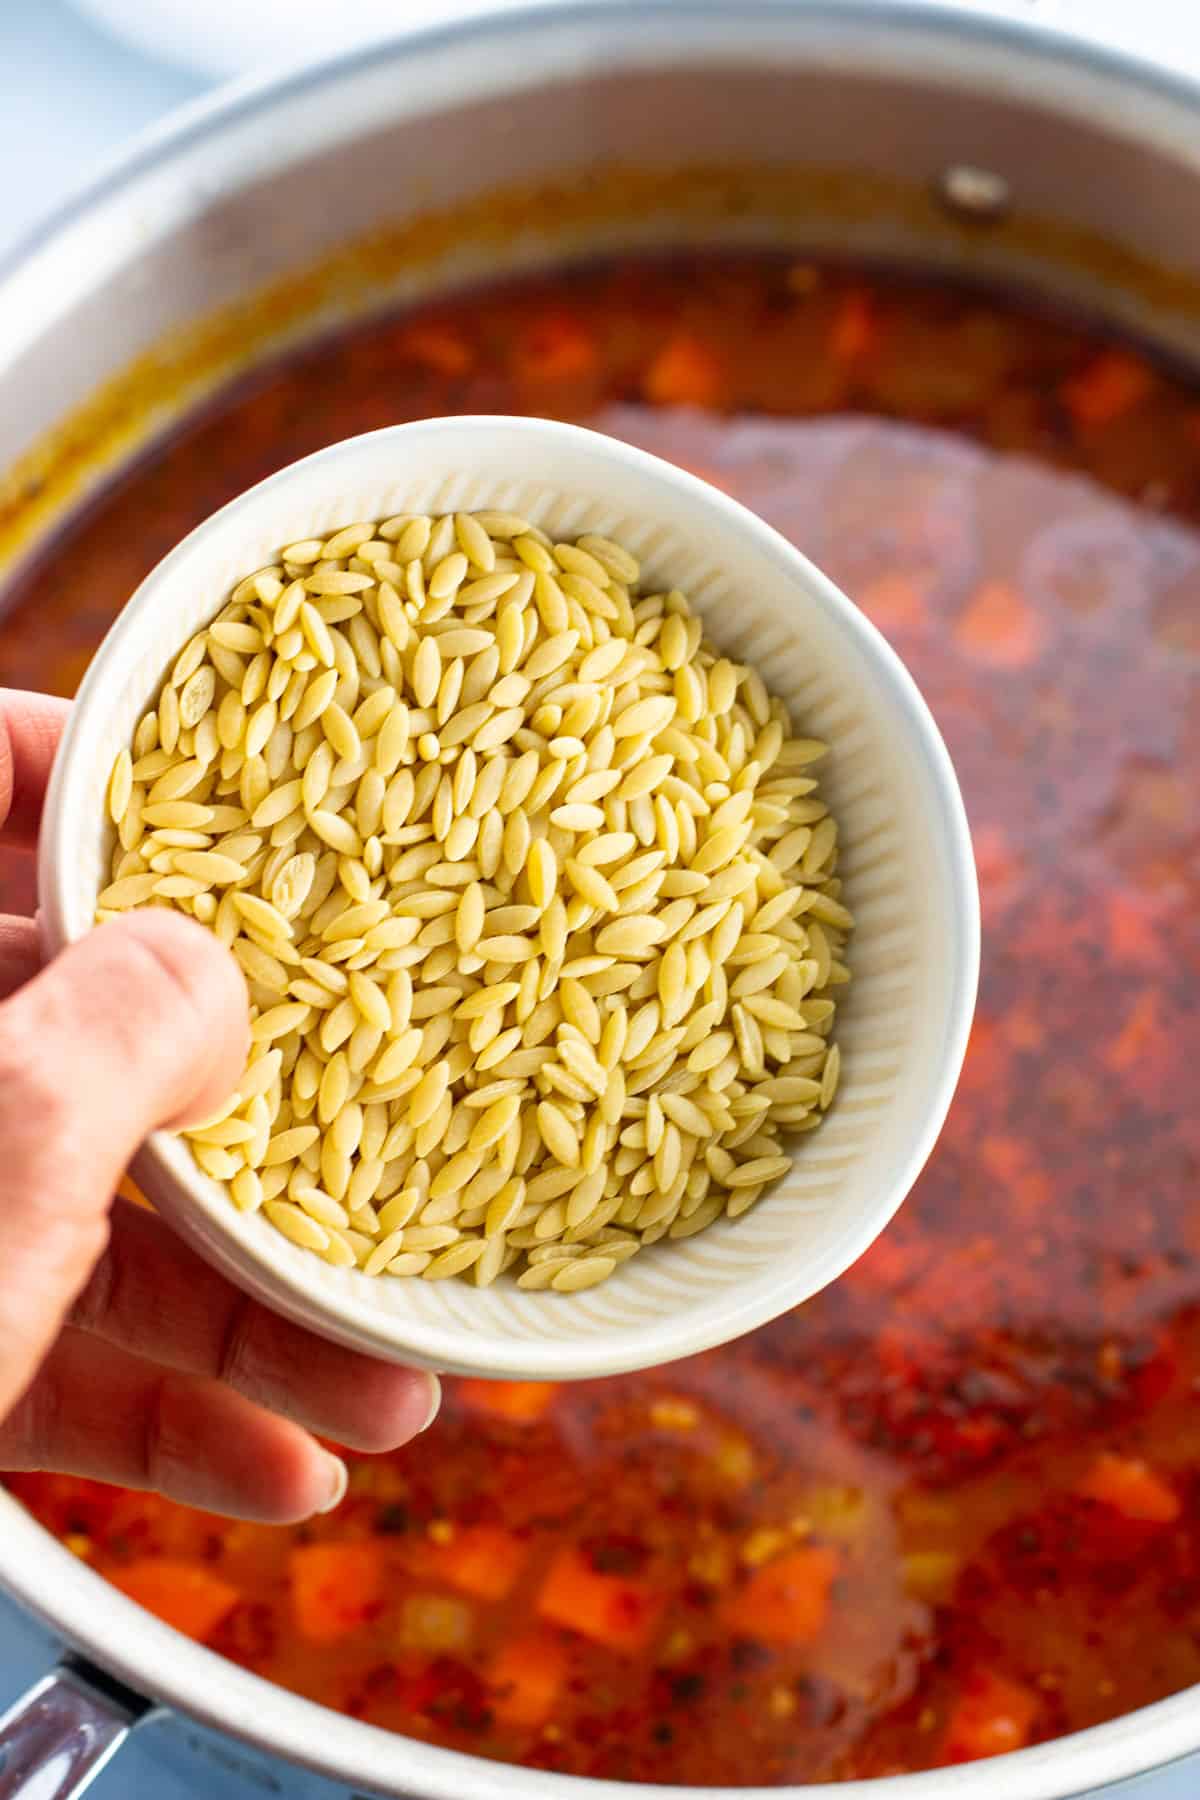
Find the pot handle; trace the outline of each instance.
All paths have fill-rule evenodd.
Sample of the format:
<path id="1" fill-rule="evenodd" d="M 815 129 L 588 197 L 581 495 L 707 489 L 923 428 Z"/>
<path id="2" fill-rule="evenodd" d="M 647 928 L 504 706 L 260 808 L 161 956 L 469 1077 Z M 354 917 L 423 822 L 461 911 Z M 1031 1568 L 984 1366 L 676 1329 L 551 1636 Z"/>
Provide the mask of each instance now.
<path id="1" fill-rule="evenodd" d="M 152 1703 L 79 1658 L 68 1656 L 0 1718 L 0 1800 L 72 1800 L 83 1794 L 120 1747 L 134 1726 L 151 1710 Z"/>

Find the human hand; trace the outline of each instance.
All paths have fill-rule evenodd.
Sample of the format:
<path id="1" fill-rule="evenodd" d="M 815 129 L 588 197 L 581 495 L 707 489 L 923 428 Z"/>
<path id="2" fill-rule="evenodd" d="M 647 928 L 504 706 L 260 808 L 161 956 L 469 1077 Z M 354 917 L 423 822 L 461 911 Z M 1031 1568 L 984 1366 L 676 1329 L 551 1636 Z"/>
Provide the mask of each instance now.
<path id="1" fill-rule="evenodd" d="M 211 1510 L 282 1522 L 330 1508 L 345 1490 L 345 1468 L 310 1432 L 371 1452 L 394 1448 L 425 1428 L 439 1403 L 436 1377 L 391 1367 L 318 1339 L 247 1298 L 197 1258 L 153 1214 L 111 1197 L 128 1161 L 149 1131 L 201 1118 L 217 1107 L 237 1083 L 247 1048 L 247 997 L 239 968 L 210 932 L 180 916 L 155 908 L 103 926 L 41 970 L 35 921 L 0 917 L 0 1469 L 54 1469 L 161 1492 Z M 47 777 L 68 706 L 47 697 L 0 690 L 0 837 L 6 845 L 33 846 Z"/>

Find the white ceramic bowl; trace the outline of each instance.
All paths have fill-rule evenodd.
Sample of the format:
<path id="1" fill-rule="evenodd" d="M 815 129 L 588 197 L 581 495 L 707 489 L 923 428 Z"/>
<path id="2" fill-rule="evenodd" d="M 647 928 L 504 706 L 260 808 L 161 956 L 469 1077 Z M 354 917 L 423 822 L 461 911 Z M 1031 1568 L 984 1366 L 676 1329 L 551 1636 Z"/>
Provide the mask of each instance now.
<path id="1" fill-rule="evenodd" d="M 682 588 L 723 651 L 753 663 L 789 706 L 797 729 L 830 741 L 822 787 L 840 823 L 845 894 L 858 922 L 850 950 L 854 980 L 837 1020 L 844 1067 L 838 1099 L 818 1133 L 798 1140 L 793 1170 L 745 1217 L 642 1252 L 600 1287 L 574 1296 L 523 1292 L 505 1278 L 483 1291 L 456 1281 L 377 1279 L 330 1267 L 287 1241 L 261 1216 L 239 1214 L 220 1185 L 199 1171 L 183 1141 L 159 1132 L 145 1144 L 134 1169 L 144 1192 L 200 1253 L 257 1298 L 329 1337 L 389 1357 L 451 1371 L 521 1378 L 584 1378 L 667 1362 L 738 1336 L 804 1300 L 842 1273 L 876 1237 L 905 1198 L 938 1136 L 958 1077 L 974 1007 L 979 957 L 978 899 L 967 823 L 948 752 L 910 676 L 877 631 L 823 575 L 773 530 L 720 491 L 643 452 L 579 428 L 532 419 L 467 417 L 407 424 L 342 442 L 294 464 L 226 506 L 174 549 L 142 583 L 102 644 L 83 682 L 57 761 L 43 821 L 39 873 L 43 929 L 50 952 L 88 932 L 111 852 L 104 797 L 109 768 L 181 646 L 218 608 L 232 583 L 297 538 L 401 511 L 497 508 L 522 513 L 560 538 L 598 531 L 629 545 L 650 579 Z"/>

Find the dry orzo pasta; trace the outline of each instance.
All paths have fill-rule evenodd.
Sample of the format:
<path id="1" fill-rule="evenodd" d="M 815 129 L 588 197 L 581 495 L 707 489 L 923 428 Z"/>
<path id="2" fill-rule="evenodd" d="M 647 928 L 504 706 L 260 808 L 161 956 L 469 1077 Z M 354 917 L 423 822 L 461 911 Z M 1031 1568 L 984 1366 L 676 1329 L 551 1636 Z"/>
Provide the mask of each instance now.
<path id="1" fill-rule="evenodd" d="M 596 1285 L 643 1246 L 744 1214 L 790 1163 L 782 1138 L 817 1126 L 837 1087 L 838 1053 L 830 1038 L 850 919 L 837 875 L 837 832 L 811 773 L 825 746 L 800 736 L 757 672 L 719 655 L 679 591 L 641 594 L 636 559 L 606 538 L 556 542 L 523 518 L 483 512 L 359 523 L 284 547 L 277 562 L 242 579 L 212 623 L 186 645 L 112 771 L 108 800 L 117 838 L 98 919 L 144 905 L 171 905 L 209 926 L 237 957 L 249 985 L 252 1049 L 240 1087 L 220 1114 L 187 1132 L 197 1163 L 287 1237 L 338 1266 L 431 1279 L 463 1274 L 482 1286 L 511 1268 L 521 1286 L 570 1292 Z"/>

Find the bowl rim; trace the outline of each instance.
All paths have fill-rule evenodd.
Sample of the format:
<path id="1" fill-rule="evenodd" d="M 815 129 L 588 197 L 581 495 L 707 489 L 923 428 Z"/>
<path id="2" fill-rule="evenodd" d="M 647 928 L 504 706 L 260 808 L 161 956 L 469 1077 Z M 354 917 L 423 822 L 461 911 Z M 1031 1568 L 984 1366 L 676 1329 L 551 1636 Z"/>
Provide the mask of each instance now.
<path id="1" fill-rule="evenodd" d="M 133 1166 L 150 1199 L 201 1255 L 241 1288 L 280 1313 L 352 1348 L 449 1372 L 513 1378 L 589 1379 L 669 1362 L 745 1335 L 835 1280 L 870 1246 L 907 1197 L 938 1138 L 957 1084 L 974 1012 L 980 961 L 979 896 L 966 812 L 948 750 L 912 675 L 879 631 L 837 587 L 782 535 L 733 497 L 659 457 L 585 427 L 534 418 L 475 414 L 409 422 L 340 440 L 270 475 L 202 521 L 152 568 L 113 623 L 84 676 L 58 751 L 46 799 L 38 856 L 38 884 L 44 944 L 51 955 L 88 930 L 70 890 L 73 793 L 87 766 L 87 742 L 115 681 L 137 654 L 162 584 L 210 533 L 244 522 L 297 480 L 327 469 L 334 494 L 340 467 L 423 437 L 462 443 L 464 465 L 470 466 L 472 444 L 501 432 L 541 453 L 572 450 L 617 463 L 643 483 L 648 495 L 663 489 L 751 543 L 840 635 L 902 716 L 906 744 L 934 806 L 930 827 L 939 846 L 938 884 L 945 897 L 948 978 L 940 1057 L 922 1080 L 918 1104 L 900 1132 L 891 1180 L 837 1253 L 820 1256 L 820 1280 L 803 1284 L 800 1262 L 786 1257 L 706 1297 L 705 1304 L 623 1333 L 613 1328 L 585 1339 L 509 1340 L 493 1330 L 474 1338 L 459 1325 L 359 1311 L 351 1297 L 305 1285 L 300 1272 L 247 1257 L 199 1198 L 187 1149 L 169 1133 L 155 1132 L 141 1148 Z"/>

